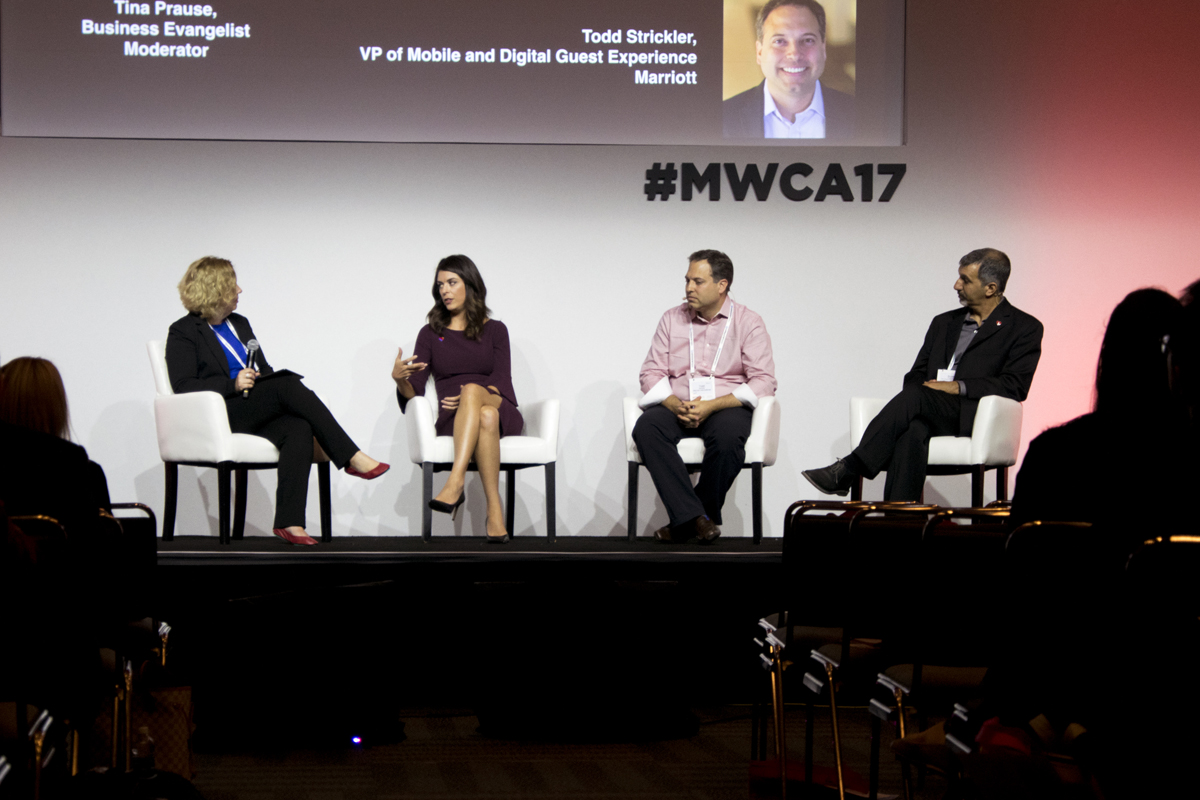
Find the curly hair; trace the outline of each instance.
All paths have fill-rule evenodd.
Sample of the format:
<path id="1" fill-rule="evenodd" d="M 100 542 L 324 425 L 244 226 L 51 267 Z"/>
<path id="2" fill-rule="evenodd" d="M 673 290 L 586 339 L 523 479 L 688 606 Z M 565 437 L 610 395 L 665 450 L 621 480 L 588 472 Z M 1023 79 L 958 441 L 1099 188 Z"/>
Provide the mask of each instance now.
<path id="1" fill-rule="evenodd" d="M 236 273 L 230 260 L 212 256 L 205 256 L 190 264 L 178 286 L 182 303 L 189 312 L 199 315 L 209 322 L 219 321 L 236 298 Z"/>
<path id="2" fill-rule="evenodd" d="M 427 321 L 434 332 L 440 335 L 450 322 L 452 315 L 444 305 L 438 287 L 437 274 L 442 271 L 447 271 L 458 275 L 463 281 L 466 291 L 464 307 L 466 318 L 465 336 L 472 340 L 478 340 L 484 324 L 491 313 L 486 303 L 486 286 L 474 262 L 466 255 L 451 255 L 441 260 L 436 268 L 432 290 L 435 303 L 427 317 Z"/>
<path id="3" fill-rule="evenodd" d="M 59 372 L 53 363 L 46 359 L 35 357 L 17 357 L 0 368 L 0 420 L 11 424 L 69 440 L 69 416 L 65 389 Z"/>

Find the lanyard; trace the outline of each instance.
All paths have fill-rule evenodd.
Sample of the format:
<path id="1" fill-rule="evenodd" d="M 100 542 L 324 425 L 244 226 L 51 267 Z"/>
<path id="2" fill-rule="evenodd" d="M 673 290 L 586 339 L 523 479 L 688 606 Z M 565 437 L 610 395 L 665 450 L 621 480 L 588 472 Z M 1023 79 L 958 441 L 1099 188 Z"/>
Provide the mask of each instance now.
<path id="1" fill-rule="evenodd" d="M 722 351 L 730 328 L 732 323 L 733 310 L 731 305 L 730 314 L 720 340 L 709 374 L 714 375 Z M 693 323 L 689 321 L 689 363 L 690 367 L 689 374 L 694 374 L 696 370 Z"/>
<path id="2" fill-rule="evenodd" d="M 958 354 L 956 351 L 952 356 L 949 366 L 947 368 L 948 371 L 954 371 L 956 362 L 958 359 Z M 979 330 L 979 325 L 971 332 L 971 336 L 967 343 L 967 347 L 969 347 L 971 342 Z M 964 348 L 964 354 L 966 349 Z"/>
<path id="3" fill-rule="evenodd" d="M 234 357 L 244 370 L 246 367 L 246 361 L 228 341 L 218 332 L 217 327 L 210 325 L 210 326 L 221 343 Z M 224 326 L 236 336 L 236 332 L 234 331 L 231 323 L 227 319 L 222 325 Z"/>

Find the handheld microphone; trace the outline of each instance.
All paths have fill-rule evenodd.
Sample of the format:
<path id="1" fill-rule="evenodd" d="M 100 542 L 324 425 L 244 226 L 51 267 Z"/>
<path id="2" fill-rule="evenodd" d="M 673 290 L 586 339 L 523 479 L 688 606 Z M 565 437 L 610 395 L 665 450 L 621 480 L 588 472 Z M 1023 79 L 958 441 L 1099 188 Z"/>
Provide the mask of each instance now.
<path id="1" fill-rule="evenodd" d="M 252 369 L 254 368 L 254 359 L 255 355 L 260 348 L 259 342 L 255 339 L 251 339 L 246 343 L 247 353 L 247 368 Z M 248 388 L 243 390 L 243 398 L 248 398 L 249 390 Z"/>

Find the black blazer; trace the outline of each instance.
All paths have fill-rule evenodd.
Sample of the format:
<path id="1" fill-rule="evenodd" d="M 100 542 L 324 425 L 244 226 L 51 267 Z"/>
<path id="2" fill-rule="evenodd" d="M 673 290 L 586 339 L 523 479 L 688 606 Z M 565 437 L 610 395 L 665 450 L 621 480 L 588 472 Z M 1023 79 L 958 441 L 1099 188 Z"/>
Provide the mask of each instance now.
<path id="1" fill-rule="evenodd" d="M 967 395 L 962 398 L 959 436 L 970 436 L 979 399 L 988 395 L 997 395 L 1023 402 L 1027 397 L 1040 356 L 1043 325 L 1034 317 L 1017 309 L 1004 299 L 981 325 L 956 368 L 956 380 L 966 383 Z M 936 316 L 932 321 L 921 349 L 911 369 L 904 377 L 904 386 L 917 385 L 936 378 L 938 370 L 946 368 L 954 354 L 963 323 L 968 312 L 965 307 Z"/>
<path id="2" fill-rule="evenodd" d="M 763 118 L 764 90 L 765 80 L 756 86 L 722 102 L 723 134 L 725 138 L 764 138 Z M 855 97 L 829 88 L 822 83 L 822 94 L 825 107 L 826 127 L 826 139 L 817 141 L 847 140 L 854 136 L 856 124 Z"/>
<path id="3" fill-rule="evenodd" d="M 177 393 L 204 391 L 214 391 L 226 398 L 236 397 L 235 382 L 230 378 L 226 351 L 207 322 L 197 314 L 190 314 L 171 324 L 166 342 L 166 361 L 172 389 Z M 239 314 L 233 313 L 228 317 L 243 344 L 256 337 L 247 319 Z M 255 356 L 255 367 L 263 376 L 273 371 L 261 348 Z"/>

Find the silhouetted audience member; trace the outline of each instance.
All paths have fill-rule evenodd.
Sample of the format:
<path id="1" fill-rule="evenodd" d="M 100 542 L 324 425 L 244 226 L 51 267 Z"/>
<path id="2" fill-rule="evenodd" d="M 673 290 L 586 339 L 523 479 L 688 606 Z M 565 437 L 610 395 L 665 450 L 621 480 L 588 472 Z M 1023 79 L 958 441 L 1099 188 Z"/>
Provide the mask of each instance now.
<path id="1" fill-rule="evenodd" d="M 999 643 L 987 684 L 987 710 L 981 716 L 999 715 L 998 724 L 1030 728 L 1053 739 L 1087 731 L 1073 746 L 1082 763 L 1091 770 L 1106 797 L 1165 796 L 1196 739 L 1195 734 L 1165 736 L 1173 721 L 1194 732 L 1196 693 L 1177 644 L 1196 639 L 1196 630 L 1181 630 L 1164 636 L 1163 615 L 1146 615 L 1124 575 L 1127 558 L 1144 540 L 1192 531 L 1197 523 L 1187 514 L 1197 486 L 1195 433 L 1190 412 L 1195 403 L 1197 304 L 1184 305 L 1163 290 L 1142 288 L 1127 295 L 1112 313 L 1104 335 L 1097 367 L 1093 412 L 1041 433 L 1030 445 L 1016 480 L 1011 521 L 1015 526 L 1031 520 L 1092 522 L 1093 526 L 1068 554 L 1047 550 L 1046 558 L 1067 559 L 1061 571 L 1049 576 L 1043 564 L 1029 567 L 1043 576 L 1041 585 L 1031 585 L 1014 574 L 1014 583 L 998 590 L 1013 592 L 1012 629 Z M 1195 296 L 1196 283 L 1184 295 Z"/>
<path id="2" fill-rule="evenodd" d="M 1191 317 L 1177 299 L 1159 289 L 1143 289 L 1130 293 L 1114 310 L 1104 335 L 1097 370 L 1093 411 L 1041 434 L 1031 442 L 1016 479 L 1011 522 L 1015 525 L 1032 520 L 1103 522 L 1109 530 L 1125 529 L 1114 544 L 1128 552 L 1146 536 L 1145 525 L 1177 524 L 1184 501 L 1190 500 L 1196 487 L 1195 446 L 1186 387 L 1191 378 L 1181 373 L 1193 359 L 1192 335 L 1186 322 Z"/>
<path id="3" fill-rule="evenodd" d="M 20 609 L 22 613 L 9 615 L 5 629 L 5 657 L 0 660 L 0 690 L 9 698 L 22 700 L 70 718 L 82 712 L 97 665 L 96 627 L 106 609 L 113 577 L 106 567 L 110 544 L 102 534 L 100 512 L 110 506 L 104 471 L 88 458 L 85 448 L 67 441 L 69 425 L 66 397 L 60 375 L 52 363 L 40 358 L 16 358 L 0 368 L 0 501 L 7 516 L 51 516 L 66 530 L 66 538 L 33 533 L 5 519 L 5 542 L 0 554 L 0 600 L 6 609 Z"/>
<path id="4" fill-rule="evenodd" d="M 49 360 L 21 356 L 0 367 L 0 496 L 5 501 L 10 515 L 42 514 L 53 517 L 81 536 L 102 508 L 109 509 L 110 503 L 106 479 L 101 466 L 89 460 L 85 449 L 69 441 L 69 415 L 64 386 L 57 368 Z"/>

